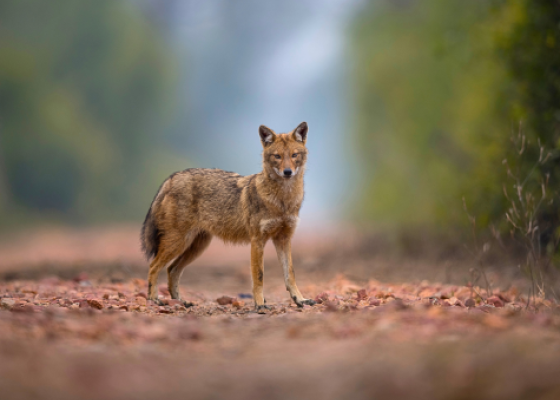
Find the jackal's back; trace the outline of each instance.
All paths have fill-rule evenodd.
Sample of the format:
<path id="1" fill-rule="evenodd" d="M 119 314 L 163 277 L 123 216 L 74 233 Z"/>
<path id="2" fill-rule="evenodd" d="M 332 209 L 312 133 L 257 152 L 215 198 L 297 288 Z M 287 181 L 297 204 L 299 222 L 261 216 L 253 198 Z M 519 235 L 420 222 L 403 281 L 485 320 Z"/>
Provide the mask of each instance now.
<path id="1" fill-rule="evenodd" d="M 249 236 L 247 222 L 247 211 L 243 197 L 243 192 L 251 189 L 255 175 L 245 176 L 217 169 L 189 169 L 175 173 L 165 180 L 155 197 L 148 212 L 143 226 L 141 239 L 144 251 L 148 258 L 156 255 L 160 244 L 161 236 L 176 236 L 176 240 L 182 240 L 188 231 L 194 229 L 207 232 L 230 242 L 238 243 L 249 242 Z"/>

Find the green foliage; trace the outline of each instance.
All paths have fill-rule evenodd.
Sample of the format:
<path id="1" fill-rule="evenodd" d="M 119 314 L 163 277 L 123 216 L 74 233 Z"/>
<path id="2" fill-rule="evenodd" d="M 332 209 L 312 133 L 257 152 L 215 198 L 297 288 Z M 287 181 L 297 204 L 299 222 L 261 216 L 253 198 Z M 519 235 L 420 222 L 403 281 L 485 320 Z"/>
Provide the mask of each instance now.
<path id="1" fill-rule="evenodd" d="M 526 183 L 527 189 L 539 193 L 541 182 L 548 180 L 548 188 L 554 198 L 552 202 L 543 204 L 538 216 L 541 240 L 545 246 L 557 241 L 560 234 L 560 201 L 558 197 L 560 184 L 560 20 L 560 5 L 559 1 L 537 0 L 516 1 L 519 11 L 508 33 L 499 37 L 498 44 L 499 54 L 509 68 L 511 76 L 511 103 L 516 116 L 525 121 L 523 130 L 532 144 L 527 147 L 528 153 L 518 167 L 531 177 Z M 538 169 L 533 172 L 532 168 L 539 156 L 538 140 L 553 157 L 546 163 L 539 164 Z"/>
<path id="2" fill-rule="evenodd" d="M 502 219 L 508 204 L 503 195 L 502 186 L 508 179 L 501 161 L 512 152 L 510 137 L 517 132 L 518 121 L 523 118 L 528 126 L 547 143 L 556 145 L 560 104 L 558 90 L 560 80 L 559 23 L 557 2 L 525 0 L 495 1 L 429 0 L 383 1 L 370 2 L 353 30 L 355 67 L 354 76 L 356 100 L 355 130 L 359 139 L 357 150 L 362 164 L 362 197 L 357 211 L 371 220 L 402 228 L 417 226 L 436 228 L 456 227 L 467 223 L 460 198 L 465 197 L 471 212 L 482 226 Z"/>
<path id="3" fill-rule="evenodd" d="M 85 1 L 50 0 L 46 2 L 19 0 L 7 0 L 0 4 L 0 124 L 0 207 L 5 215 L 38 215 L 77 221 L 137 218 L 147 207 L 155 185 L 156 163 L 161 160 L 158 139 L 167 108 L 166 95 L 171 83 L 171 62 L 161 38 L 144 16 L 128 2 L 107 0 Z M 139 203 L 138 197 L 147 199 Z"/>

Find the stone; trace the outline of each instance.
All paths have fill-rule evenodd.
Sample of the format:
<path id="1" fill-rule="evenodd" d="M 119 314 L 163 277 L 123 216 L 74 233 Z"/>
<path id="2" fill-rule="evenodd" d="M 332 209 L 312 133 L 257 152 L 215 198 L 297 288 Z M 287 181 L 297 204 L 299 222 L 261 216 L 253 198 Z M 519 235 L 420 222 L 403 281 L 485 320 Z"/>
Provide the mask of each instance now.
<path id="1" fill-rule="evenodd" d="M 9 310 L 16 304 L 16 301 L 12 299 L 6 298 L 5 298 L 0 301 L 0 308 L 4 309 Z"/>

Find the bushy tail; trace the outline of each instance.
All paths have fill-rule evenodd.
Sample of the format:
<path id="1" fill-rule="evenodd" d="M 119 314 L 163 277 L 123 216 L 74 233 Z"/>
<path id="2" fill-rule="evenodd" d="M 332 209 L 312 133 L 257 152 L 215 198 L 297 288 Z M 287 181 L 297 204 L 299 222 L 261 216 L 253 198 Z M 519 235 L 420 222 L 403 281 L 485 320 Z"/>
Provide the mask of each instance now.
<path id="1" fill-rule="evenodd" d="M 160 231 L 157 225 L 152 212 L 153 203 L 149 210 L 144 221 L 141 232 L 141 244 L 142 250 L 148 260 L 157 255 L 159 247 L 160 237 Z"/>

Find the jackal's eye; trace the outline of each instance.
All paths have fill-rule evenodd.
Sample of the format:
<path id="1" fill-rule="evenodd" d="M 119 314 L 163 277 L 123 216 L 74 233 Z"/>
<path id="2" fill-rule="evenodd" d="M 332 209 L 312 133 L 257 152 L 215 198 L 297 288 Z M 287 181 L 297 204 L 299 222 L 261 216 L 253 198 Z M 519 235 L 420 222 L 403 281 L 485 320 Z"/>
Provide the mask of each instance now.
<path id="1" fill-rule="evenodd" d="M 273 155 L 275 156 L 275 159 L 280 160 L 281 158 L 281 156 L 277 154 Z"/>
<path id="2" fill-rule="evenodd" d="M 293 153 L 295 154 L 292 154 L 292 158 L 296 158 L 298 154 L 297 153 Z"/>

